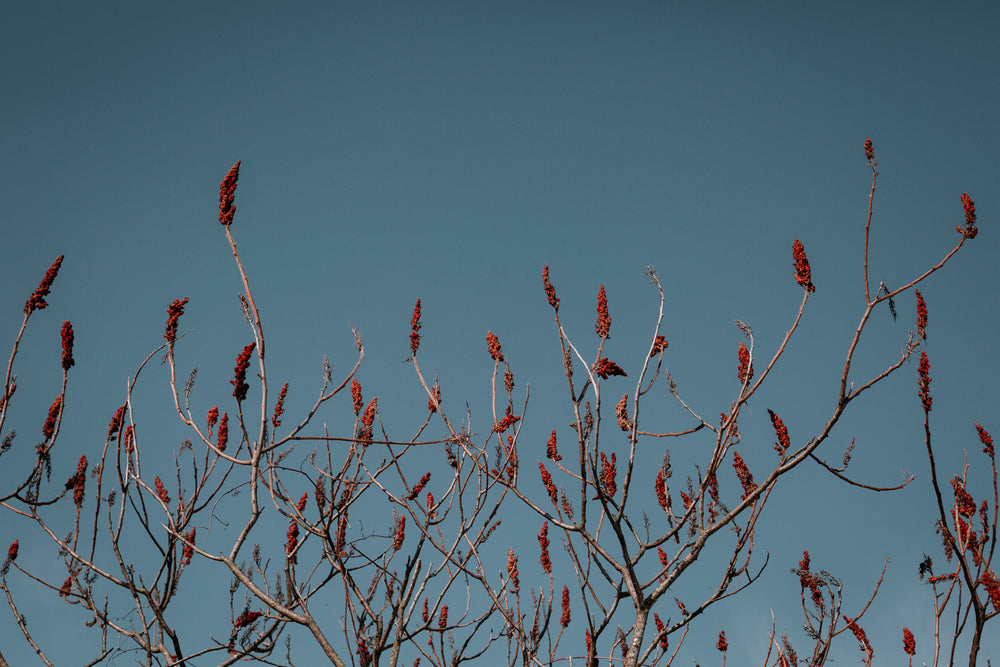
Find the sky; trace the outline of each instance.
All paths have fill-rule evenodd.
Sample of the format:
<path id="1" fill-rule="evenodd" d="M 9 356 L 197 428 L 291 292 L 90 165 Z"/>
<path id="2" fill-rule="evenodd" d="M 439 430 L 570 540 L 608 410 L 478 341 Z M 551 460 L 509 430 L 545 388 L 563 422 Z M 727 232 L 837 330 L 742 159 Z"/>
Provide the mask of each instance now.
<path id="1" fill-rule="evenodd" d="M 23 434 L 0 468 L 5 487 L 32 458 L 31 441 L 60 385 L 58 331 L 64 319 L 72 320 L 77 340 L 54 479 L 71 475 L 80 452 L 97 459 L 108 424 L 140 362 L 161 343 L 167 304 L 187 295 L 179 365 L 199 368 L 198 405 L 224 399 L 235 355 L 248 340 L 235 297 L 242 287 L 217 216 L 218 184 L 234 162 L 242 160 L 233 231 L 261 310 L 273 373 L 291 381 L 288 414 L 303 414 L 320 382 L 324 354 L 338 373 L 353 364 L 352 324 L 365 336 L 366 356 L 359 378 L 389 424 L 408 434 L 422 421 L 423 395 L 407 360 L 409 320 L 416 297 L 423 306 L 421 368 L 441 378 L 444 404 L 470 407 L 474 428 L 491 422 L 486 330 L 498 333 L 519 385 L 532 387 L 522 440 L 543 445 L 550 430 L 568 420 L 556 333 L 541 287 L 540 267 L 549 265 L 570 336 L 592 351 L 595 295 L 605 285 L 614 324 L 608 351 L 631 368 L 647 351 L 659 304 L 644 267 L 656 266 L 665 290 L 666 360 L 684 398 L 707 414 L 726 408 L 736 394 L 737 318 L 753 326 L 759 350 L 774 351 L 794 317 L 801 295 L 792 274 L 791 241 L 804 242 L 817 288 L 784 360 L 740 422 L 747 465 L 761 469 L 772 461 L 769 407 L 785 417 L 795 444 L 819 432 L 832 410 L 846 347 L 864 309 L 862 258 L 871 176 L 861 146 L 871 136 L 880 171 L 870 238 L 871 284 L 904 285 L 956 244 L 963 191 L 976 200 L 980 235 L 920 288 L 931 312 L 926 349 L 932 365 L 936 454 L 942 477 L 961 472 L 968 451 L 970 490 L 978 500 L 990 489 L 989 472 L 971 421 L 997 430 L 996 331 L 1000 131 L 997 127 L 1000 11 L 991 3 L 595 3 L 250 3 L 18 3 L 7 6 L 0 30 L 0 218 L 3 240 L 0 341 L 12 346 L 26 299 L 57 255 L 67 255 L 46 309 L 34 314 L 17 359 L 18 391 L 7 426 Z M 901 625 L 917 634 L 918 660 L 930 661 L 933 627 L 930 590 L 916 579 L 924 552 L 942 564 L 913 363 L 855 403 L 819 454 L 836 463 L 853 438 L 852 474 L 867 483 L 893 485 L 905 470 L 917 475 L 911 487 L 891 495 L 847 487 L 813 465 L 801 468 L 776 490 L 759 528 L 756 559 L 771 554 L 764 576 L 749 591 L 707 613 L 674 664 L 714 664 L 718 628 L 751 664 L 763 663 L 771 617 L 804 650 L 795 567 L 803 551 L 845 583 L 845 613 L 857 613 L 889 557 L 884 585 L 865 623 L 879 663 L 901 662 Z M 34 599 L 21 576 L 23 609 L 58 665 L 98 640 L 51 592 Z M 898 298 L 899 321 L 879 309 L 858 351 L 856 381 L 877 374 L 897 358 L 913 319 L 913 295 Z M 181 439 L 162 368 L 150 368 L 138 389 L 151 439 L 161 432 L 164 467 Z M 43 534 L 7 512 L 0 521 L 0 544 L 18 538 L 27 561 L 62 581 L 56 550 Z M 2 651 L 12 665 L 36 664 L 5 606 L 0 612 Z M 669 428 L 689 425 L 662 387 L 663 399 L 645 414 Z M 859 659 L 854 639 L 840 638 L 834 654 L 843 665 Z M 301 640 L 292 658 L 307 665 L 316 650 Z M 684 589 L 693 597 L 713 582 L 708 572 Z M 994 637 L 980 655 L 1000 659 L 1000 644 Z M 40 619 L 53 614 L 66 621 L 47 631 Z M 344 410 L 330 415 L 332 430 L 344 426 Z"/>

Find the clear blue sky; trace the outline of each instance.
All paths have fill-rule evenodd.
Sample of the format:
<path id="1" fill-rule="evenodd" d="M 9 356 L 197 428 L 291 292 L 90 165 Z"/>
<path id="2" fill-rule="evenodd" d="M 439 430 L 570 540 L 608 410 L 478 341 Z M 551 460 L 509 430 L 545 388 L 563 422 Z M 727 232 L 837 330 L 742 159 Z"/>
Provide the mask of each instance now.
<path id="1" fill-rule="evenodd" d="M 409 317 L 416 297 L 423 300 L 422 368 L 441 377 L 446 405 L 469 404 L 475 424 L 487 424 L 490 361 L 482 338 L 487 328 L 498 332 L 518 382 L 533 386 L 522 442 L 543 442 L 551 429 L 566 422 L 556 339 L 538 274 L 549 263 L 571 334 L 590 345 L 596 292 L 606 284 L 613 320 L 612 357 L 634 363 L 648 343 L 658 306 L 643 267 L 657 266 L 665 284 L 668 359 L 682 393 L 705 413 L 725 409 L 735 396 L 736 317 L 754 326 L 759 348 L 772 351 L 791 321 L 801 293 L 792 278 L 791 240 L 804 241 L 818 289 L 784 364 L 741 421 L 742 453 L 753 470 L 772 463 L 767 407 L 783 415 L 795 443 L 811 438 L 832 411 L 838 368 L 863 307 L 861 252 L 870 175 L 861 150 L 866 135 L 874 140 L 881 174 L 872 233 L 871 276 L 895 288 L 953 247 L 962 191 L 976 199 L 981 231 L 955 261 L 926 285 L 935 430 L 942 475 L 959 472 L 968 448 L 973 495 L 981 500 L 989 482 L 971 420 L 1000 433 L 996 376 L 999 132 L 997 128 L 1000 12 L 993 3 L 637 3 L 613 8 L 603 3 L 301 3 L 36 3 L 9 4 L 0 27 L 0 197 L 3 346 L 13 342 L 25 300 L 56 255 L 67 254 L 47 309 L 34 316 L 17 365 L 19 387 L 9 424 L 23 434 L 0 470 L 4 485 L 31 456 L 33 439 L 59 386 L 58 330 L 65 318 L 76 328 L 76 356 L 53 479 L 69 477 L 80 452 L 96 459 L 107 425 L 137 364 L 160 343 L 167 304 L 189 295 L 180 365 L 201 369 L 196 398 L 208 407 L 224 399 L 235 354 L 249 340 L 237 307 L 238 278 L 216 216 L 219 182 L 236 159 L 243 160 L 233 229 L 263 313 L 272 373 L 291 381 L 289 415 L 301 415 L 319 384 L 324 353 L 342 371 L 352 359 L 351 323 L 365 335 L 368 357 L 359 377 L 389 423 L 408 435 L 425 403 L 406 359 Z M 803 652 L 797 580 L 787 572 L 809 548 L 814 564 L 845 580 L 848 614 L 866 597 L 886 556 L 893 559 L 867 629 L 880 664 L 901 664 L 900 627 L 917 633 L 918 659 L 931 659 L 930 590 L 918 584 L 916 567 L 924 551 L 940 562 L 913 365 L 853 408 L 823 452 L 835 462 L 850 439 L 858 439 L 851 470 L 865 482 L 893 484 L 906 469 L 919 479 L 895 496 L 850 489 L 810 468 L 776 491 L 758 537 L 758 555 L 771 551 L 771 566 L 752 590 L 709 613 L 681 653 L 704 665 L 718 660 L 711 641 L 721 627 L 750 664 L 762 661 L 771 610 Z M 61 665 L 94 640 L 55 594 L 32 599 L 22 585 L 24 610 Z M 858 379 L 882 369 L 898 355 L 915 309 L 910 295 L 898 299 L 899 322 L 879 311 L 860 353 Z M 163 469 L 182 435 L 171 422 L 163 369 L 152 369 L 141 389 L 147 438 L 163 428 Z M 56 552 L 39 534 L 6 513 L 0 521 L 0 544 L 20 535 L 22 554 L 62 581 Z M 35 664 L 2 606 L 2 651 L 13 665 Z M 840 664 L 859 658 L 852 638 L 836 648 Z M 663 423 L 686 425 L 674 405 L 663 400 Z M 707 574 L 686 584 L 692 599 L 715 581 Z M 306 665 L 313 649 L 300 641 L 292 657 Z M 981 655 L 1000 659 L 1000 644 L 993 638 Z M 45 630 L 48 613 L 66 621 Z"/>

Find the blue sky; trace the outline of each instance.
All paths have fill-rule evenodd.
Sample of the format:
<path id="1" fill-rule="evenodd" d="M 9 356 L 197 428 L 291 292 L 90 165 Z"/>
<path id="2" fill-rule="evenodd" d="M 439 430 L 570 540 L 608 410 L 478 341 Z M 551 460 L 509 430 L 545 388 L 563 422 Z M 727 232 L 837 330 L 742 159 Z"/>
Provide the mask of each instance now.
<path id="1" fill-rule="evenodd" d="M 35 314 L 17 363 L 19 389 L 8 424 L 25 434 L 0 471 L 5 484 L 30 456 L 32 439 L 59 387 L 58 330 L 65 318 L 76 328 L 76 367 L 72 370 L 55 479 L 70 475 L 80 452 L 95 457 L 128 378 L 161 338 L 167 304 L 188 295 L 181 368 L 198 364 L 206 407 L 225 398 L 234 356 L 248 340 L 234 296 L 241 289 L 216 213 L 219 182 L 235 160 L 243 160 L 233 230 L 263 314 L 273 372 L 291 381 L 289 413 L 307 408 L 320 381 L 324 353 L 342 371 L 352 362 L 351 323 L 364 334 L 368 356 L 359 377 L 389 423 L 409 434 L 425 401 L 406 360 L 409 317 L 416 297 L 423 302 L 421 368 L 441 377 L 446 405 L 468 404 L 479 424 L 487 424 L 490 362 L 483 339 L 486 329 L 498 332 L 519 383 L 530 382 L 532 399 L 522 438 L 543 444 L 551 428 L 566 421 L 556 338 L 538 274 L 549 264 L 571 336 L 591 346 L 595 295 L 606 285 L 613 321 L 612 358 L 639 360 L 655 322 L 657 302 L 643 269 L 655 265 L 665 284 L 668 362 L 683 395 L 707 413 L 727 407 L 735 394 L 736 317 L 753 325 L 760 349 L 773 350 L 792 320 L 801 294 L 792 277 L 791 242 L 803 240 L 818 288 L 785 361 L 741 421 L 743 455 L 752 469 L 770 463 L 769 406 L 781 414 L 799 443 L 818 431 L 832 410 L 839 367 L 864 305 L 861 260 L 870 175 L 861 145 L 871 135 L 881 171 L 871 238 L 871 277 L 895 287 L 913 278 L 954 246 L 962 191 L 976 199 L 981 234 L 926 285 L 938 460 L 944 477 L 960 471 L 968 448 L 972 494 L 981 500 L 989 481 L 971 419 L 995 430 L 997 301 L 998 95 L 998 10 L 991 3 L 637 3 L 613 8 L 599 3 L 303 3 L 293 9 L 265 3 L 66 3 L 7 6 L 0 34 L 4 103 L 0 108 L 0 207 L 5 253 L 0 294 L 6 345 L 14 340 L 24 302 L 56 255 L 67 254 L 46 311 Z M 681 653 L 704 665 L 714 662 L 713 634 L 725 627 L 732 647 L 761 662 L 772 608 L 780 631 L 798 632 L 797 581 L 788 573 L 808 547 L 815 563 L 845 580 L 847 608 L 866 597 L 885 557 L 893 558 L 867 628 L 879 660 L 901 661 L 900 626 L 917 632 L 918 659 L 930 659 L 930 592 L 915 577 L 922 552 L 940 560 L 913 365 L 854 406 L 823 451 L 834 462 L 854 437 L 853 474 L 867 482 L 892 484 L 905 469 L 919 478 L 894 496 L 846 488 L 814 468 L 802 470 L 776 491 L 757 544 L 772 555 L 765 577 L 745 595 L 712 610 Z M 858 380 L 895 360 L 913 318 L 913 297 L 900 297 L 898 323 L 880 310 L 859 351 Z M 163 369 L 152 369 L 141 386 L 145 423 L 163 431 L 165 453 L 184 437 L 171 420 Z M 8 514 L 0 523 L 0 544 L 19 536 L 23 550 L 62 581 L 54 548 Z M 23 596 L 29 620 L 54 612 L 67 619 L 57 634 L 91 642 L 61 600 Z M 32 664 L 30 647 L 7 639 L 2 650 L 11 664 Z M 661 401 L 663 424 L 684 424 L 676 405 Z M 837 647 L 841 663 L 858 659 L 853 639 Z M 75 649 L 54 647 L 56 664 L 69 664 Z M 312 649 L 300 641 L 294 655 L 305 665 Z M 995 638 L 982 655 L 1000 655 Z M 688 583 L 697 592 L 713 579 Z"/>

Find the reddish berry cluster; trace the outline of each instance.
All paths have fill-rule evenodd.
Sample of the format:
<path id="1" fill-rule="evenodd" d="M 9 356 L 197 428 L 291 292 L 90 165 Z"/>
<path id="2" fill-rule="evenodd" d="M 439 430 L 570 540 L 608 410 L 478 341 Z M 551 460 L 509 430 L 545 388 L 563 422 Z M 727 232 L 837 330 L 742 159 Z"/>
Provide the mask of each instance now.
<path id="1" fill-rule="evenodd" d="M 234 379 L 229 382 L 234 386 L 233 395 L 237 401 L 242 401 L 246 399 L 249 386 L 246 382 L 246 376 L 251 356 L 256 346 L 256 341 L 246 345 L 243 350 L 237 357 L 236 364 L 234 368 Z"/>
<path id="2" fill-rule="evenodd" d="M 73 357 L 74 333 L 71 323 L 68 319 L 62 326 L 61 332 L 62 352 L 62 366 L 65 371 L 75 365 L 75 361 Z"/>
<path id="3" fill-rule="evenodd" d="M 793 258 L 795 261 L 795 270 L 796 282 L 808 292 L 811 293 L 815 292 L 815 287 L 811 280 L 811 268 L 802 243 L 796 238 L 793 242 Z"/>
<path id="4" fill-rule="evenodd" d="M 187 296 L 183 299 L 175 299 L 168 308 L 168 316 L 165 328 L 164 338 L 172 347 L 176 339 L 179 317 L 183 314 L 185 306 L 189 299 Z"/>
<path id="5" fill-rule="evenodd" d="M 25 304 L 24 309 L 25 315 L 29 315 L 35 310 L 44 309 L 48 304 L 45 300 L 57 275 L 65 255 L 60 255 L 53 263 L 48 270 L 37 288 L 29 297 Z"/>
<path id="6" fill-rule="evenodd" d="M 604 285 L 601 285 L 599 290 L 597 308 L 598 317 L 595 326 L 595 331 L 597 335 L 604 339 L 609 338 L 609 332 L 611 324 L 611 319 L 608 310 L 607 300 Z"/>
<path id="7" fill-rule="evenodd" d="M 236 208 L 234 204 L 235 193 L 241 161 L 237 161 L 231 168 L 220 185 L 219 221 L 223 225 L 228 227 L 232 223 Z"/>

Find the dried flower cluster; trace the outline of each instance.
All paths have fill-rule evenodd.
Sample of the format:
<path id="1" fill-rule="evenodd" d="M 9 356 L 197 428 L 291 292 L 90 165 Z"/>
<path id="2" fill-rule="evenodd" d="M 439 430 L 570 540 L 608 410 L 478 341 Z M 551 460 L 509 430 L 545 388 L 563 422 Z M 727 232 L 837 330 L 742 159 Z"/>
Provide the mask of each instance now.
<path id="1" fill-rule="evenodd" d="M 10 561 L 14 561 L 17 559 L 19 551 L 19 540 L 15 540 L 9 547 L 7 557 Z"/>
<path id="2" fill-rule="evenodd" d="M 242 401 L 246 399 L 249 386 L 246 382 L 246 376 L 251 356 L 256 346 L 256 342 L 252 342 L 244 347 L 243 351 L 237 356 L 236 363 L 234 370 L 234 379 L 229 382 L 234 386 L 233 395 L 237 401 Z"/>
<path id="3" fill-rule="evenodd" d="M 562 615 L 561 613 L 560 623 L 561 627 L 565 629 L 571 623 L 570 602 L 570 596 L 568 586 L 564 585 L 562 593 L 561 603 Z"/>
<path id="4" fill-rule="evenodd" d="M 551 307 L 558 311 L 560 299 L 556 295 L 555 290 L 549 279 L 549 269 L 548 265 L 544 265 L 542 272 L 543 284 L 547 300 Z"/>
<path id="5" fill-rule="evenodd" d="M 607 299 L 604 285 L 601 285 L 599 290 L 597 308 L 597 320 L 595 324 L 595 331 L 597 335 L 604 339 L 609 338 L 609 332 L 611 324 L 611 319 L 608 310 Z"/>
<path id="6" fill-rule="evenodd" d="M 930 411 L 932 404 L 932 398 L 929 392 L 929 388 L 931 381 L 929 374 L 929 362 L 925 351 L 922 351 L 920 362 L 918 368 L 918 384 L 919 390 L 918 394 L 926 411 Z"/>
<path id="7" fill-rule="evenodd" d="M 164 339 L 169 343 L 171 351 L 176 339 L 179 318 L 183 314 L 185 306 L 190 299 L 186 297 L 183 299 L 175 299 L 168 308 L 168 316 L 165 327 Z"/>
<path id="8" fill-rule="evenodd" d="M 223 225 L 228 227 L 232 223 L 236 208 L 234 204 L 235 193 L 241 161 L 237 161 L 231 168 L 220 185 L 219 221 Z"/>
<path id="9" fill-rule="evenodd" d="M 725 630 L 719 632 L 719 634 L 716 648 L 722 652 L 726 652 L 728 648 L 728 643 L 725 636 Z"/>
<path id="10" fill-rule="evenodd" d="M 864 151 L 866 160 L 874 167 L 876 162 L 873 149 L 873 145 L 870 137 L 868 137 L 865 142 L 864 147 Z"/>
<path id="11" fill-rule="evenodd" d="M 44 299 L 50 292 L 51 287 L 59 271 L 65 255 L 60 255 L 53 263 L 47 271 L 39 285 L 29 297 L 25 304 L 24 309 L 25 315 L 29 315 L 35 310 L 40 310 L 46 308 L 48 304 Z"/>
<path id="12" fill-rule="evenodd" d="M 70 320 L 67 320 L 63 323 L 61 331 L 62 353 L 62 367 L 66 372 L 70 368 L 75 365 L 75 361 L 73 357 L 74 333 Z"/>
<path id="13" fill-rule="evenodd" d="M 802 244 L 798 238 L 793 241 L 793 258 L 795 261 L 795 272 L 796 282 L 808 292 L 811 293 L 815 292 L 815 287 L 811 280 L 811 268 Z"/>

